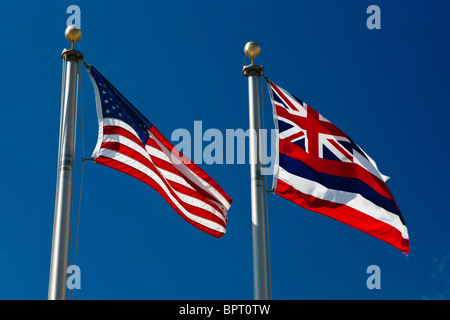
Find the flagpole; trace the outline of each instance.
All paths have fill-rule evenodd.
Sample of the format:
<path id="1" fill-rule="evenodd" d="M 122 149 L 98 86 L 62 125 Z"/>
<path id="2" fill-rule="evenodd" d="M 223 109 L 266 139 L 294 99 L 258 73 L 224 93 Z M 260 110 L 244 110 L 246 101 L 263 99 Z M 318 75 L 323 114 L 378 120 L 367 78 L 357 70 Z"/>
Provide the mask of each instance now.
<path id="1" fill-rule="evenodd" d="M 263 68 L 254 64 L 254 59 L 260 54 L 260 46 L 255 42 L 248 42 L 244 49 L 245 54 L 252 59 L 252 64 L 243 67 L 243 74 L 248 77 L 249 95 L 249 107 L 250 157 L 251 181 L 251 201 L 252 223 L 253 264 L 254 300 L 268 300 L 268 284 L 266 242 L 266 229 L 264 215 L 264 197 L 263 178 L 261 170 L 261 163 L 260 156 L 261 152 L 260 129 L 259 94 L 258 82 L 259 77 L 263 75 Z"/>
<path id="2" fill-rule="evenodd" d="M 77 89 L 77 68 L 78 62 L 82 61 L 83 57 L 82 53 L 74 49 L 74 43 L 81 39 L 81 30 L 74 26 L 69 26 L 65 33 L 66 37 L 72 44 L 72 50 L 63 49 L 62 57 L 66 64 L 65 85 L 63 102 L 61 113 L 58 168 L 57 183 L 55 205 L 52 247 L 50 271 L 48 295 L 48 300 L 65 300 L 67 296 L 67 288 L 66 284 L 69 246 L 70 220 L 72 205 L 73 165 L 74 147 L 76 111 Z"/>

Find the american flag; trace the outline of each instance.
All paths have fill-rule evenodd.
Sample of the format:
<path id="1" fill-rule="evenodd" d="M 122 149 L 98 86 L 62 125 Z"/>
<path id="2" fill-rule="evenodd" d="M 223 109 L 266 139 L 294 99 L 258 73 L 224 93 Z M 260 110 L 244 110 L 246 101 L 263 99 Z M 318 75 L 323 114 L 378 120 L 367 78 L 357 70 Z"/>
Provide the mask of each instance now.
<path id="1" fill-rule="evenodd" d="M 374 161 L 348 136 L 307 104 L 268 80 L 268 85 L 273 107 L 275 125 L 278 129 L 277 159 L 274 171 L 274 181 L 273 188 L 276 194 L 312 211 L 331 217 L 388 243 L 408 254 L 409 250 L 409 237 L 403 218 L 391 192 L 385 183 L 388 178 L 380 173 Z"/>
<path id="2" fill-rule="evenodd" d="M 156 190 L 182 218 L 199 229 L 216 237 L 220 237 L 226 232 L 227 212 L 231 205 L 232 200 L 216 182 L 198 166 L 193 163 L 174 147 L 122 94 L 92 66 L 86 65 L 94 87 L 99 125 L 98 141 L 92 156 L 95 162 L 115 169 L 125 173 L 142 181 Z"/>

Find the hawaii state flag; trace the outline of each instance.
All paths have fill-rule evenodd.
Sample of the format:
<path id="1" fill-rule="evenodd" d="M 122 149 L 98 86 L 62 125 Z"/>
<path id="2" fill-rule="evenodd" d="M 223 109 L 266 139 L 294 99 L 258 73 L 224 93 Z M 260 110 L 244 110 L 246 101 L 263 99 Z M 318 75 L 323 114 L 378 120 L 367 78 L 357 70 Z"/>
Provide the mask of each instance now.
<path id="1" fill-rule="evenodd" d="M 226 233 L 227 211 L 231 207 L 232 200 L 219 185 L 208 174 L 178 151 L 156 128 L 153 124 L 138 111 L 119 91 L 92 66 L 86 65 L 94 87 L 99 125 L 98 141 L 92 156 L 95 162 L 112 168 L 127 174 L 149 185 L 157 191 L 182 218 L 197 228 L 216 237 L 221 237 Z"/>
<path id="2" fill-rule="evenodd" d="M 409 250 L 409 235 L 400 211 L 390 191 L 385 182 L 388 178 L 380 173 L 374 161 L 348 136 L 308 105 L 268 80 L 268 85 L 273 107 L 275 126 L 279 129 L 277 143 L 277 159 L 274 171 L 273 189 L 276 194 L 310 210 L 335 219 L 386 242 L 408 254 Z"/>

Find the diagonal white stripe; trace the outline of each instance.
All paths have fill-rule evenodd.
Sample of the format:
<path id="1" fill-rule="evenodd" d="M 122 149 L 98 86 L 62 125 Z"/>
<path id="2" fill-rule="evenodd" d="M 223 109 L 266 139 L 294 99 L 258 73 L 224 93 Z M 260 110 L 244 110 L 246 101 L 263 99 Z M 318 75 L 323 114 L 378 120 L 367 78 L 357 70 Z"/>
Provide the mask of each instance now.
<path id="1" fill-rule="evenodd" d="M 177 158 L 173 161 L 170 161 L 176 168 L 180 173 L 184 175 L 184 176 L 206 192 L 211 195 L 220 202 L 220 206 L 224 206 L 228 210 L 231 205 L 216 189 L 204 180 L 193 172 L 187 167 L 183 164 L 179 157 L 171 152 L 173 150 L 169 150 L 149 131 L 151 139 L 152 139 L 156 142 L 168 159 L 172 157 Z M 149 150 L 150 146 L 146 145 L 146 149 L 150 152 Z"/>
<path id="2" fill-rule="evenodd" d="M 119 134 L 105 134 L 103 138 L 103 142 L 117 142 L 126 146 L 134 150 L 143 156 L 148 160 L 151 161 L 149 154 L 146 151 L 142 146 L 131 140 L 126 137 Z M 103 155 L 103 150 L 108 150 L 103 148 L 102 148 L 99 155 Z"/>
<path id="3" fill-rule="evenodd" d="M 280 167 L 278 179 L 279 179 L 287 183 L 297 190 L 305 194 L 324 200 L 345 205 L 359 211 L 385 223 L 390 225 L 400 231 L 404 239 L 409 239 L 407 229 L 398 216 L 390 212 L 366 199 L 359 194 L 338 190 L 330 189 L 318 183 L 292 174 Z"/>
<path id="4" fill-rule="evenodd" d="M 139 162 L 125 155 L 114 150 L 102 149 L 102 156 L 112 159 L 125 164 L 143 173 L 160 186 L 173 202 L 182 212 L 185 216 L 194 221 L 211 229 L 224 233 L 225 229 L 220 225 L 210 220 L 189 213 L 184 207 L 170 192 L 167 187 L 167 186 L 155 172 Z M 187 204 L 203 209 L 212 213 L 223 221 L 225 222 L 225 219 L 222 214 L 208 204 L 203 201 L 180 192 L 172 188 L 171 188 L 181 201 Z"/>
<path id="5" fill-rule="evenodd" d="M 273 94 L 277 95 L 286 105 L 287 109 L 283 106 L 284 108 L 292 114 L 304 117 L 307 117 L 307 111 L 304 106 L 299 103 L 295 98 L 291 96 L 291 94 L 286 91 L 282 88 L 278 86 L 276 86 L 286 97 L 298 110 L 298 111 L 291 109 L 291 108 L 285 99 L 279 96 L 277 92 L 271 88 L 273 92 Z M 279 103 L 275 101 L 275 103 L 279 105 Z"/>
<path id="6" fill-rule="evenodd" d="M 151 161 L 149 154 L 156 156 L 159 158 L 164 157 L 163 161 L 164 160 L 170 163 L 169 159 L 167 159 L 166 155 L 157 149 L 151 148 L 151 153 L 146 150 L 140 145 L 131 140 L 126 137 L 119 134 L 105 134 L 102 142 L 117 142 L 126 146 L 134 150 L 143 156 L 148 160 Z M 166 170 L 162 168 L 158 167 L 158 170 L 167 180 L 175 182 L 185 186 L 193 190 L 195 190 L 187 181 L 180 176 Z M 103 151 L 108 149 L 100 149 L 99 155 L 104 155 Z"/>

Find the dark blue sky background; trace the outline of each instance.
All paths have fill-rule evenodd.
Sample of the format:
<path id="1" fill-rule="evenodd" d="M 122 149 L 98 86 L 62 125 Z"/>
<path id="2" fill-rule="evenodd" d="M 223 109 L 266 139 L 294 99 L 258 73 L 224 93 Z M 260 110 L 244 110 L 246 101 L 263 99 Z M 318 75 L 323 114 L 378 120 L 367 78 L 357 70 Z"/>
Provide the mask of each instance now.
<path id="1" fill-rule="evenodd" d="M 70 45 L 64 37 L 68 5 L 80 5 L 83 38 L 75 47 L 85 55 L 85 61 L 93 65 L 169 139 L 174 129 L 185 128 L 193 134 L 194 121 L 202 121 L 203 129 L 248 129 L 248 90 L 242 67 L 250 62 L 243 52 L 246 41 L 257 41 L 263 50 L 255 62 L 264 66 L 266 76 L 313 107 L 349 135 L 376 161 L 381 172 L 391 177 L 388 184 L 404 216 L 411 240 L 409 257 L 384 242 L 321 215 L 307 211 L 275 195 L 269 196 L 270 239 L 273 299 L 450 299 L 449 165 L 450 44 L 449 1 L 341 1 L 111 1 L 7 2 L 0 12 L 2 74 L 0 78 L 2 155 L 0 161 L 0 299 L 47 299 L 57 167 L 62 50 Z M 101 165 L 85 163 L 77 263 L 81 269 L 81 290 L 75 291 L 75 299 L 253 299 L 249 164 L 200 165 L 235 199 L 229 213 L 228 232 L 222 239 L 215 239 L 183 221 L 156 192 L 141 182 Z M 83 69 L 82 82 L 86 157 L 91 155 L 97 139 L 97 121 L 93 89 L 87 74 Z M 373 3 L 381 8 L 381 30 L 368 30 L 366 9 Z M 368 290 L 366 268 L 377 264 L 381 271 L 381 290 Z M 77 211 L 81 163 L 81 129 L 79 125 L 75 175 L 74 204 Z M 273 128 L 270 102 L 264 86 L 266 128 Z"/>

